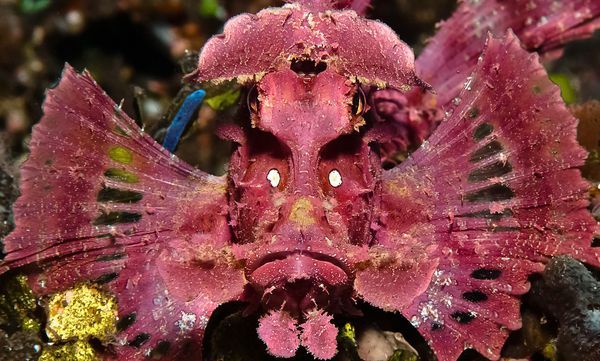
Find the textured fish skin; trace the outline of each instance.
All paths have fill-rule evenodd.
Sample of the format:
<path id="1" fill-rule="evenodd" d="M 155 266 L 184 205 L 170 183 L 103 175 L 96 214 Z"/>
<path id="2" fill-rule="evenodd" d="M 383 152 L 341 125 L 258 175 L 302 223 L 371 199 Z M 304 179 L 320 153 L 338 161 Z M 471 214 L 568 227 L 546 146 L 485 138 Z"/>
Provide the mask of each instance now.
<path id="1" fill-rule="evenodd" d="M 229 255 L 230 243 L 226 217 L 225 179 L 208 175 L 195 169 L 173 156 L 142 131 L 98 86 L 87 72 L 78 75 L 68 64 L 57 87 L 48 91 L 44 105 L 44 116 L 33 132 L 30 157 L 21 169 L 21 194 L 14 206 L 16 228 L 5 240 L 6 257 L 0 267 L 0 271 L 34 263 L 38 269 L 31 269 L 30 284 L 38 294 L 48 294 L 71 287 L 77 282 L 89 280 L 102 283 L 117 296 L 121 329 L 115 341 L 118 359 L 129 360 L 142 359 L 162 342 L 169 342 L 171 353 L 196 352 L 201 348 L 202 333 L 213 310 L 221 303 L 239 298 L 245 283 L 241 269 Z M 184 350 L 190 340 L 192 347 Z"/>
<path id="2" fill-rule="evenodd" d="M 469 54 L 461 68 L 452 68 L 452 51 L 441 52 L 449 64 L 439 69 L 449 80 L 456 71 L 469 71 L 457 84 L 436 83 L 439 99 L 456 99 L 442 121 L 427 141 L 398 166 L 388 171 L 381 168 L 382 154 L 374 144 L 385 141 L 386 121 L 369 113 L 374 93 L 380 86 L 409 98 L 430 99 L 430 87 L 416 76 L 413 52 L 386 25 L 359 17 L 348 2 L 328 3 L 307 0 L 235 18 L 202 49 L 197 70 L 186 79 L 218 83 L 231 78 L 248 87 L 249 119 L 221 132 L 237 144 L 227 176 L 215 177 L 195 169 L 170 154 L 135 125 L 98 86 L 87 72 L 78 75 L 68 64 L 57 87 L 48 91 L 42 119 L 33 132 L 30 157 L 22 168 L 21 195 L 14 207 L 16 228 L 5 240 L 6 257 L 0 264 L 0 273 L 20 267 L 38 294 L 50 294 L 86 280 L 102 284 L 117 297 L 120 319 L 111 357 L 121 360 L 142 360 L 161 355 L 163 360 L 199 359 L 208 319 L 219 305 L 232 301 L 246 301 L 247 311 L 260 313 L 258 335 L 273 355 L 290 358 L 301 345 L 318 359 L 330 359 L 336 354 L 334 315 L 360 313 L 355 307 L 357 299 L 405 316 L 424 335 L 440 361 L 455 361 L 465 348 L 473 348 L 489 359 L 497 360 L 509 330 L 520 328 L 519 297 L 529 289 L 528 275 L 541 271 L 553 255 L 570 255 L 592 266 L 600 266 L 600 249 L 591 245 L 596 223 L 587 209 L 587 183 L 578 172 L 587 154 L 575 141 L 576 121 L 560 98 L 559 89 L 549 81 L 537 55 L 528 52 L 513 31 L 487 36 L 473 62 Z M 552 45 L 573 37 L 570 30 L 552 37 Z M 572 1 L 595 14 L 590 2 Z"/>
<path id="3" fill-rule="evenodd" d="M 396 34 L 385 24 L 360 17 L 355 11 L 347 10 L 322 12 L 324 2 L 311 2 L 305 7 L 298 3 L 289 4 L 282 8 L 272 8 L 264 10 L 255 15 L 243 14 L 229 20 L 222 34 L 212 38 L 204 47 L 199 62 L 198 69 L 186 78 L 193 81 L 222 81 L 235 78 L 243 82 L 250 82 L 259 80 L 267 73 L 275 69 L 287 67 L 293 59 L 302 58 L 317 62 L 326 61 L 330 68 L 349 78 L 359 79 L 363 83 L 382 86 L 387 85 L 405 91 L 422 84 L 415 75 L 414 56 L 409 46 L 400 40 Z M 278 27 L 278 31 L 272 31 L 274 25 Z M 376 54 L 376 56 L 365 56 L 365 54 Z"/>
<path id="4" fill-rule="evenodd" d="M 396 163 L 395 158 L 405 155 L 406 148 L 411 149 L 420 145 L 431 133 L 438 118 L 431 116 L 433 112 L 441 113 L 455 106 L 452 101 L 456 98 L 476 65 L 484 47 L 488 31 L 499 37 L 509 28 L 513 30 L 527 50 L 539 53 L 545 61 L 561 56 L 564 45 L 572 41 L 589 37 L 600 27 L 600 2 L 593 0 L 558 1 L 554 0 L 512 0 L 508 1 L 490 0 L 463 0 L 450 18 L 439 25 L 439 29 L 435 36 L 428 41 L 427 45 L 415 62 L 417 73 L 422 80 L 432 85 L 437 94 L 426 101 L 416 101 L 414 96 L 408 97 L 408 103 L 399 109 L 396 115 L 389 108 L 395 104 L 405 103 L 407 98 L 406 94 L 392 89 L 383 90 L 383 98 L 387 99 L 379 116 L 395 120 L 386 124 L 386 132 L 393 139 L 382 142 L 386 163 L 391 164 Z M 406 111 L 412 117 L 407 120 Z M 376 100 L 382 97 L 374 94 Z"/>
<path id="5" fill-rule="evenodd" d="M 379 152 L 384 168 L 393 167 L 402 161 L 422 144 L 433 132 L 445 117 L 443 109 L 438 105 L 436 95 L 429 92 L 423 92 L 419 89 L 406 93 L 393 89 L 387 89 L 371 91 L 369 103 L 372 108 L 373 126 L 370 136 L 374 138 L 380 146 Z"/>
<path id="6" fill-rule="evenodd" d="M 548 0 L 510 0 L 506 1 L 496 0 L 464 0 L 449 19 L 441 23 L 439 30 L 430 40 L 416 62 L 416 66 L 419 77 L 433 86 L 438 93 L 440 105 L 451 106 L 450 102 L 457 96 L 476 64 L 485 44 L 488 31 L 499 37 L 509 28 L 520 38 L 523 47 L 532 52 L 537 52 L 545 58 L 554 58 L 562 55 L 562 49 L 566 43 L 591 36 L 600 26 L 600 2 L 593 0 L 570 0 L 566 1 Z"/>
<path id="7" fill-rule="evenodd" d="M 500 39 L 490 37 L 482 57 L 476 68 L 471 85 L 460 93 L 461 102 L 452 115 L 443 122 L 423 146 L 401 165 L 383 175 L 382 225 L 376 237 L 384 252 L 393 254 L 396 265 L 357 273 L 355 288 L 366 299 L 377 306 L 402 312 L 429 339 L 440 360 L 455 360 L 468 344 L 488 358 L 497 359 L 508 332 L 520 327 L 518 296 L 528 291 L 528 275 L 542 270 L 549 257 L 559 254 L 569 254 L 597 267 L 600 261 L 599 248 L 590 248 L 595 222 L 586 208 L 588 184 L 575 167 L 582 166 L 586 153 L 577 143 L 575 137 L 576 121 L 561 100 L 558 88 L 549 81 L 536 55 L 523 50 L 514 34 L 510 33 Z M 390 289 L 406 291 L 386 293 Z M 412 287 L 401 287 L 410 282 Z"/>
<path id="8" fill-rule="evenodd" d="M 337 1 L 337 8 L 344 8 L 351 9 L 355 11 L 360 15 L 365 15 L 367 11 L 371 6 L 371 0 L 343 0 L 341 1 Z"/>

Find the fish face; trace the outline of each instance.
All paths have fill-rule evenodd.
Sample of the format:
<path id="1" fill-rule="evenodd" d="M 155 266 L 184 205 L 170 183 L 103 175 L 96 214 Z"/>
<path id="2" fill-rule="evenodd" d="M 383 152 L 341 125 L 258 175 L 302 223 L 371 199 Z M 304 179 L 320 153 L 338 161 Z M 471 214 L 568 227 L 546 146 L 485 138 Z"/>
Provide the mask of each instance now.
<path id="1" fill-rule="evenodd" d="M 359 129 L 364 122 L 361 109 L 365 107 L 362 90 L 342 75 L 328 69 L 310 76 L 287 69 L 266 75 L 256 86 L 256 94 L 250 93 L 252 126 L 245 130 L 245 139 L 232 157 L 230 172 L 232 226 L 235 237 L 237 256 L 246 263 L 246 275 L 257 291 L 270 293 L 262 298 L 271 307 L 281 307 L 284 303 L 294 314 L 301 314 L 312 307 L 329 307 L 331 296 L 352 288 L 353 270 L 365 248 L 371 241 L 370 225 L 375 207 L 378 162 Z"/>

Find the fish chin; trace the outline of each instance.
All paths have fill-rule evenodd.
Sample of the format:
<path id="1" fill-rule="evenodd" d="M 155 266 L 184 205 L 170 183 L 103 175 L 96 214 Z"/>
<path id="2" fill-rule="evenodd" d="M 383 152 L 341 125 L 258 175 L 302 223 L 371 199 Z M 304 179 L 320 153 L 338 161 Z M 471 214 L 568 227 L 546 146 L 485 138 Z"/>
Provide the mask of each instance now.
<path id="1" fill-rule="evenodd" d="M 291 253 L 282 258 L 268 261 L 252 271 L 249 278 L 254 287 L 262 293 L 262 303 L 267 309 L 284 308 L 293 314 L 302 314 L 316 307 L 325 308 L 329 306 L 332 297 L 345 289 L 351 289 L 351 277 L 339 266 L 328 260 L 318 259 L 310 255 L 298 253 Z"/>

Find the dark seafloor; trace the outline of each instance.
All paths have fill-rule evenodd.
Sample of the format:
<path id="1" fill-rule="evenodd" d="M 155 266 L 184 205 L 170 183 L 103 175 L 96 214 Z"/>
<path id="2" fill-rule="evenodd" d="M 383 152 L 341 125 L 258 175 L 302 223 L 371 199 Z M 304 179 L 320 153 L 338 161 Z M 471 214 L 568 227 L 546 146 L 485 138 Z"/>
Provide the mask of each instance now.
<path id="1" fill-rule="evenodd" d="M 219 32 L 226 19 L 241 12 L 255 12 L 268 5 L 280 5 L 280 1 L 260 0 L 61 0 L 0 0 L 0 231 L 0 236 L 6 235 L 12 228 L 10 206 L 17 196 L 18 166 L 26 158 L 30 129 L 40 117 L 45 89 L 57 80 L 64 63 L 68 62 L 78 69 L 87 68 L 113 99 L 124 99 L 124 108 L 153 136 L 160 138 L 174 109 L 181 100 L 181 75 L 193 64 L 193 55 L 211 35 Z M 109 298 L 92 287 L 83 286 L 49 299 L 36 299 L 20 277 L 14 273 L 0 277 L 0 361 L 25 360 L 95 360 L 94 351 L 109 334 L 115 322 L 108 317 L 115 306 Z M 568 258 L 560 257 L 551 262 L 544 274 L 533 277 L 532 291 L 524 298 L 522 310 L 524 328 L 511 335 L 502 353 L 506 360 L 559 360 L 600 361 L 600 289 L 599 274 Z M 600 32 L 592 39 L 572 44 L 561 59 L 546 65 L 554 81 L 561 86 L 564 98 L 580 121 L 579 141 L 591 152 L 583 174 L 596 186 L 590 190 L 593 212 L 600 220 L 600 102 L 591 99 L 600 99 Z M 341 325 L 339 361 L 403 360 L 433 360 L 424 342 L 406 320 L 365 306 L 365 316 L 361 321 Z M 456 6 L 453 0 L 376 0 L 369 16 L 386 22 L 418 53 L 425 39 L 433 33 L 436 22 L 447 17 Z M 255 333 L 255 321 L 241 317 L 238 309 L 232 307 L 219 311 L 207 340 L 210 360 L 270 360 Z M 223 114 L 218 110 L 236 97 L 226 93 L 213 107 L 204 107 L 182 141 L 176 154 L 190 163 L 213 173 L 224 173 L 229 146 L 213 136 L 216 121 Z M 58 313 L 57 308 L 67 296 L 82 302 Z M 474 352 L 466 351 L 460 360 L 484 360 Z M 85 310 L 80 304 L 100 306 L 95 312 Z M 294 360 L 309 360 L 310 356 L 298 354 Z M 76 331 L 67 321 L 79 321 Z"/>

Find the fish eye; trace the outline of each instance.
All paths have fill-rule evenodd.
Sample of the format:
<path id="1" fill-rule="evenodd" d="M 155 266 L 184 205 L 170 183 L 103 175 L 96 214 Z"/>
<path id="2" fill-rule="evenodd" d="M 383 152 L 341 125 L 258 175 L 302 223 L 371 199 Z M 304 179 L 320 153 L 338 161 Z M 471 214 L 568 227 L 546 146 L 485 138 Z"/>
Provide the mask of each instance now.
<path id="1" fill-rule="evenodd" d="M 281 181 L 281 177 L 280 172 L 276 169 L 274 168 L 268 171 L 266 178 L 269 182 L 272 187 L 274 188 L 278 187 Z"/>
<path id="2" fill-rule="evenodd" d="M 328 177 L 330 185 L 335 188 L 337 188 L 341 186 L 342 184 L 342 177 L 340 173 L 337 169 L 332 169 L 334 170 L 331 170 Z"/>
<path id="3" fill-rule="evenodd" d="M 355 116 L 360 116 L 364 114 L 366 110 L 366 97 L 364 93 L 360 87 L 359 87 L 355 94 L 353 98 L 352 105 L 352 114 Z"/>

